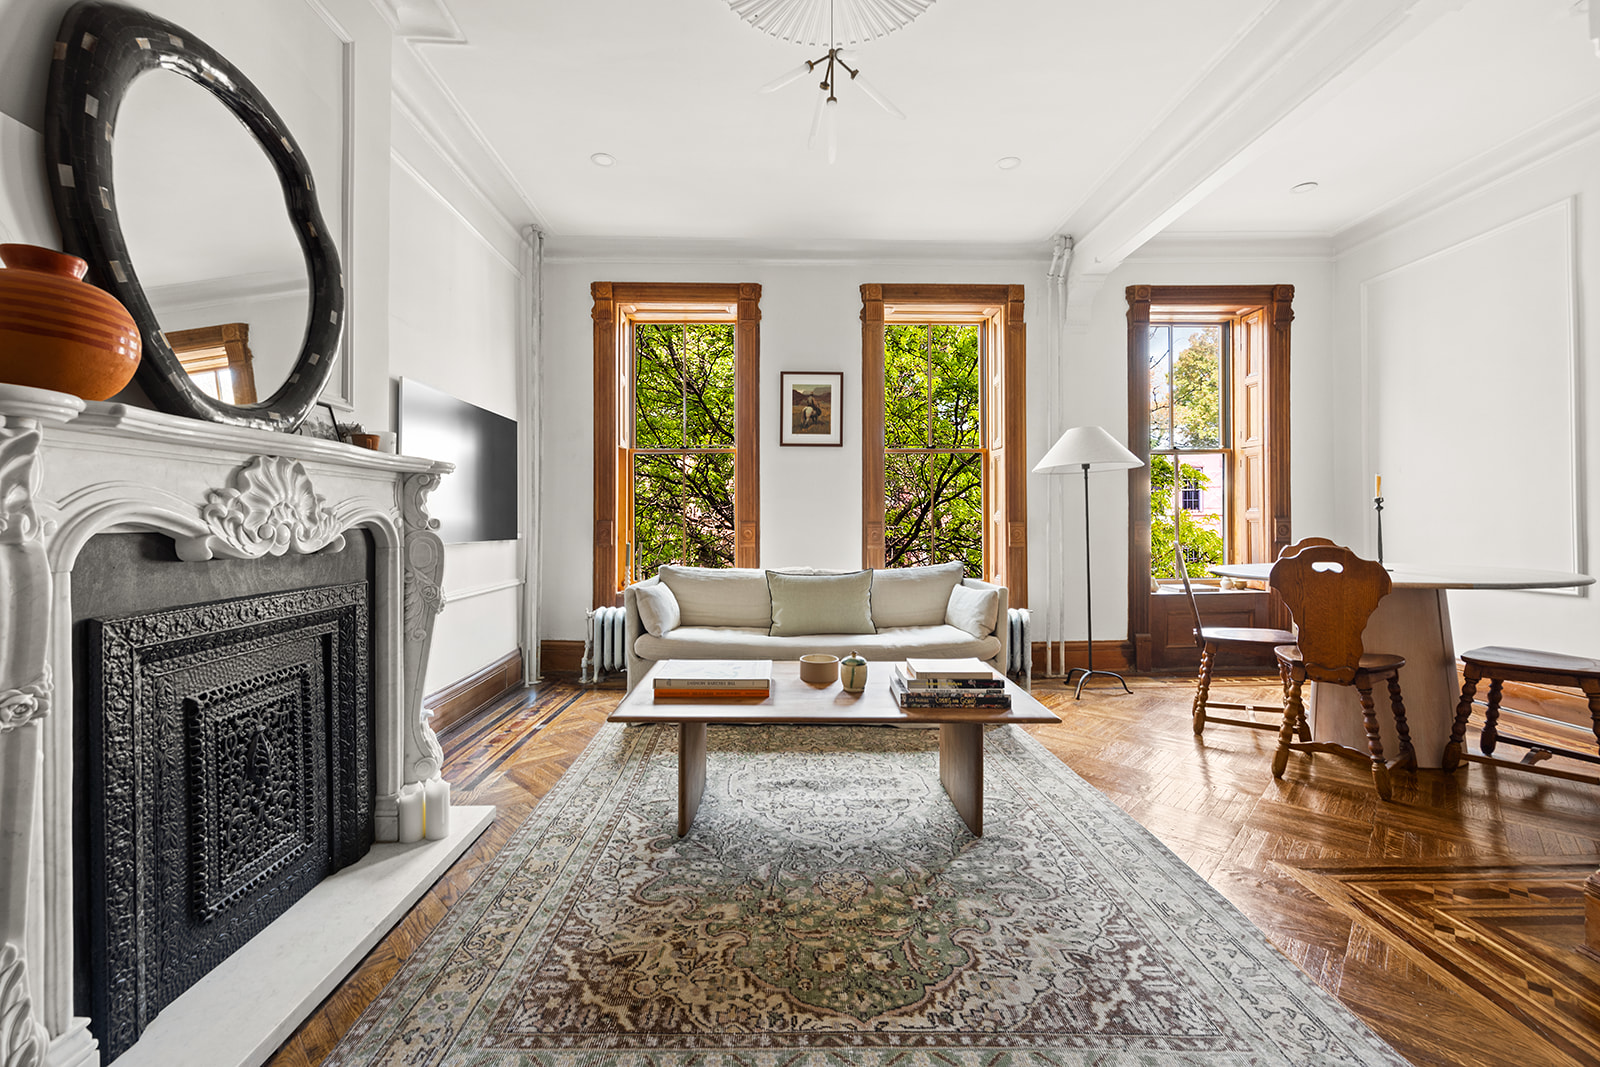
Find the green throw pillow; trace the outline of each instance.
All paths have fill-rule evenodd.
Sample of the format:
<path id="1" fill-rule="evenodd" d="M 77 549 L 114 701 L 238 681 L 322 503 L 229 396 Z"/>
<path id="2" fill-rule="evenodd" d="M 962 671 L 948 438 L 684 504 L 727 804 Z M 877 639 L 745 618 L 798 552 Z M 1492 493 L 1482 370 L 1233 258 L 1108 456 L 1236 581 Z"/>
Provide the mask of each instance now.
<path id="1" fill-rule="evenodd" d="M 766 575 L 772 603 L 771 636 L 799 636 L 817 634 L 869 634 L 875 631 L 870 612 L 871 572 L 866 570 L 840 575 L 792 575 L 768 570 Z"/>

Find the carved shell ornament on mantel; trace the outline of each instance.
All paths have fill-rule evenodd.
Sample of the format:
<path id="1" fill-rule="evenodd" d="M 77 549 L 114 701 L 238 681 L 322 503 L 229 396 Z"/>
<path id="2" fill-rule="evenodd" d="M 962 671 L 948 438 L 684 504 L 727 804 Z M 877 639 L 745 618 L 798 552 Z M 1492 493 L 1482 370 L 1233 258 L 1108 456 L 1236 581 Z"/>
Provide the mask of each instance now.
<path id="1" fill-rule="evenodd" d="M 178 557 L 188 563 L 221 557 L 252 559 L 268 555 L 281 556 L 288 552 L 311 553 L 330 546 L 342 550 L 345 540 L 333 511 L 316 492 L 301 462 L 284 457 L 257 456 L 234 473 L 230 487 L 210 490 L 200 516 L 211 533 L 196 537 L 176 539 Z"/>

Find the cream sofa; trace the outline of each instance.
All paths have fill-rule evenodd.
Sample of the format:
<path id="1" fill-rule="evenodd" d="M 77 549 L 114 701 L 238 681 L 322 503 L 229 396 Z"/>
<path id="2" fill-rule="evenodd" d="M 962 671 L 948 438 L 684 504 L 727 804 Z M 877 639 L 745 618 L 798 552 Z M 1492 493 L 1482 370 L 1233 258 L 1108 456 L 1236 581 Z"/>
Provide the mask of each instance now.
<path id="1" fill-rule="evenodd" d="M 854 651 L 869 661 L 894 661 L 912 657 L 976 657 L 1005 673 L 1009 632 L 1007 588 L 961 576 L 959 564 L 871 572 L 870 613 L 874 632 L 772 636 L 772 607 L 765 570 L 663 567 L 658 575 L 624 589 L 628 688 L 632 689 L 655 662 L 664 659 L 757 659 L 794 660 L 807 653 L 828 653 L 842 657 Z M 983 622 L 948 606 L 956 584 L 971 592 L 995 594 L 984 598 Z M 665 583 L 682 621 L 665 629 L 653 607 L 663 595 L 651 589 Z M 647 609 L 660 633 L 652 633 L 641 616 L 641 599 L 651 602 Z M 788 570 L 776 573 L 788 575 L 817 575 L 825 572 Z M 993 626 L 985 629 L 988 604 L 994 605 Z M 968 628 L 964 629 L 947 620 L 947 610 Z"/>

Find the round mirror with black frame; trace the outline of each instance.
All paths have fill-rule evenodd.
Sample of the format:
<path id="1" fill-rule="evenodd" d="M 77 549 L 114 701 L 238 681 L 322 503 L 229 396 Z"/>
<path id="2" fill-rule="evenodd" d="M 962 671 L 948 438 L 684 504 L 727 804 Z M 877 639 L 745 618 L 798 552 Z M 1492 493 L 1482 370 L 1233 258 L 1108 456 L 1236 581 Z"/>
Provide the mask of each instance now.
<path id="1" fill-rule="evenodd" d="M 179 26 L 136 8 L 93 0 L 74 5 L 65 15 L 55 47 L 47 97 L 46 152 L 51 189 L 65 249 L 90 263 L 91 280 L 121 301 L 140 328 L 144 348 L 136 382 L 162 411 L 223 423 L 276 430 L 295 429 L 319 397 L 337 359 L 344 314 L 344 286 L 337 248 L 319 208 L 308 162 L 281 119 L 248 78 L 220 54 Z M 163 331 L 139 278 L 119 219 L 112 164 L 118 113 L 135 78 L 154 70 L 172 71 L 205 89 L 243 124 L 264 152 L 276 174 L 309 277 L 309 311 L 302 346 L 287 377 L 271 396 L 254 403 L 228 403 L 211 396 L 195 381 Z"/>

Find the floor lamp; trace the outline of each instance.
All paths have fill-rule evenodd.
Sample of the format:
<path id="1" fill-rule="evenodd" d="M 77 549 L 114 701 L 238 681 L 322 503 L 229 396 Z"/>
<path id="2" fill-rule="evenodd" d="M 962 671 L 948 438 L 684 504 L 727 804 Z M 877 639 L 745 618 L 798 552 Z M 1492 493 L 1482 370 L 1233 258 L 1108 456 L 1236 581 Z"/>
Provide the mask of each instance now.
<path id="1" fill-rule="evenodd" d="M 1080 671 L 1074 698 L 1079 700 L 1085 684 L 1093 674 L 1114 677 L 1129 692 L 1125 679 L 1113 671 L 1096 671 L 1093 667 L 1092 617 L 1092 562 L 1089 497 L 1089 475 L 1091 471 L 1123 470 L 1141 467 L 1145 464 L 1099 425 L 1068 429 L 1033 469 L 1034 473 L 1065 475 L 1081 469 L 1084 483 L 1086 599 L 1087 668 L 1074 667 L 1068 671 L 1063 684 L 1071 684 L 1073 674 Z"/>

